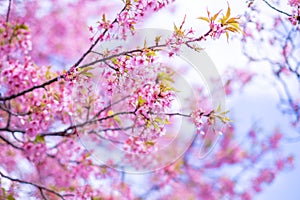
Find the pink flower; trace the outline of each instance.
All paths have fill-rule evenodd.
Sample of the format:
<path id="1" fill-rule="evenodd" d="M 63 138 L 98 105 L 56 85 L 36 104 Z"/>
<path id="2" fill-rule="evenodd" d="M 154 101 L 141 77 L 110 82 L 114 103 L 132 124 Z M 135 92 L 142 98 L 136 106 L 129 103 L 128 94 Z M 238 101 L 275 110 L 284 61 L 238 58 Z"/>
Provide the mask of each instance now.
<path id="1" fill-rule="evenodd" d="M 210 35 L 213 39 L 217 39 L 220 38 L 221 35 L 226 32 L 225 28 L 220 25 L 222 24 L 215 24 L 213 21 L 210 25 L 210 27 L 212 31 L 210 34 Z"/>
<path id="2" fill-rule="evenodd" d="M 275 133 L 271 136 L 270 136 L 269 140 L 270 148 L 274 149 L 278 148 L 279 141 L 281 140 L 282 136 L 282 134 L 278 132 Z"/>
<path id="3" fill-rule="evenodd" d="M 35 121 L 31 121 L 27 126 L 26 130 L 26 134 L 29 134 L 27 135 L 33 138 L 38 134 L 39 128 L 39 124 L 38 122 L 34 120 Z"/>
<path id="4" fill-rule="evenodd" d="M 289 4 L 293 7 L 297 7 L 300 6 L 300 0 L 289 0 Z"/>
<path id="5" fill-rule="evenodd" d="M 198 110 L 193 111 L 191 115 L 191 117 L 194 123 L 197 128 L 201 128 L 203 124 L 204 123 L 202 118 L 204 113 L 201 109 L 196 109 Z"/>

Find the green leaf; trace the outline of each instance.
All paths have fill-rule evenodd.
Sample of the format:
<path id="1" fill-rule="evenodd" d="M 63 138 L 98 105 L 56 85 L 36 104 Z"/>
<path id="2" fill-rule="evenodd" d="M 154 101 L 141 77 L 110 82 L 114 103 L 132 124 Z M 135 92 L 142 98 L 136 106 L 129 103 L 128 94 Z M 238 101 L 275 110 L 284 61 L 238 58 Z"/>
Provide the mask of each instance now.
<path id="1" fill-rule="evenodd" d="M 151 121 L 150 120 L 146 120 L 146 128 L 149 128 L 151 125 Z"/>
<path id="2" fill-rule="evenodd" d="M 94 74 L 90 72 L 84 72 L 81 74 L 87 77 L 91 77 L 90 78 L 94 77 Z"/>
<path id="3" fill-rule="evenodd" d="M 156 55 L 155 51 L 151 50 L 149 50 L 146 54 L 147 57 L 154 56 Z"/>
<path id="4" fill-rule="evenodd" d="M 197 19 L 203 20 L 207 22 L 209 22 L 209 19 L 206 17 L 198 17 Z"/>
<path id="5" fill-rule="evenodd" d="M 44 136 L 40 135 L 36 135 L 34 142 L 35 144 L 40 143 L 44 143 L 45 141 Z"/>
<path id="6" fill-rule="evenodd" d="M 2 193 L 5 197 L 6 195 L 6 190 L 4 188 L 0 188 L 2 189 Z"/>
<path id="7" fill-rule="evenodd" d="M 162 72 L 158 74 L 158 79 L 164 82 L 170 82 L 174 83 L 174 79 L 173 81 L 172 76 L 176 73 L 173 71 L 170 73 Z"/>
<path id="8" fill-rule="evenodd" d="M 138 105 L 139 107 L 143 105 L 145 105 L 143 104 L 147 101 L 145 100 L 140 96 L 138 98 Z"/>
<path id="9" fill-rule="evenodd" d="M 176 34 L 176 35 L 181 36 L 185 35 L 184 34 L 184 33 L 180 28 L 176 28 L 178 27 L 174 24 L 174 30 Z"/>
<path id="10" fill-rule="evenodd" d="M 221 105 L 218 105 L 217 109 L 216 110 L 217 113 L 221 112 Z"/>
<path id="11" fill-rule="evenodd" d="M 158 45 L 160 41 L 162 36 L 157 36 L 156 35 L 155 40 L 156 45 Z"/>
<path id="12" fill-rule="evenodd" d="M 49 69 L 48 69 L 45 74 L 46 79 L 49 80 L 51 79 L 51 74 Z"/>
<path id="13" fill-rule="evenodd" d="M 55 100 L 60 101 L 60 95 L 58 93 L 54 93 L 53 96 Z"/>
<path id="14" fill-rule="evenodd" d="M 120 125 L 122 122 L 120 117 L 119 116 L 115 116 L 113 117 L 116 122 Z"/>
<path id="15" fill-rule="evenodd" d="M 113 64 L 117 65 L 119 63 L 117 59 L 118 58 L 113 57 L 111 60 Z"/>
<path id="16" fill-rule="evenodd" d="M 238 23 L 230 23 L 230 27 L 231 25 L 234 30 L 235 28 L 235 32 L 239 32 L 237 31 L 243 32 L 240 28 Z M 228 26 L 228 28 L 229 28 L 229 27 Z"/>
<path id="17" fill-rule="evenodd" d="M 88 77 L 94 77 L 94 74 L 92 72 L 88 72 L 93 69 L 94 69 L 94 67 L 88 66 L 89 67 L 82 68 L 78 68 L 78 70 L 80 74 L 85 76 Z"/>
<path id="18" fill-rule="evenodd" d="M 101 197 L 91 197 L 91 200 L 103 200 L 103 198 Z"/>
<path id="19" fill-rule="evenodd" d="M 11 193 L 8 197 L 7 195 L 7 200 L 15 200 L 15 199 Z"/>
<path id="20" fill-rule="evenodd" d="M 155 120 L 155 122 L 160 123 L 162 122 L 162 119 L 158 117 L 156 117 Z"/>
<path id="21" fill-rule="evenodd" d="M 225 115 L 229 113 L 231 111 L 228 110 L 223 112 L 222 112 L 219 114 Z"/>
<path id="22" fill-rule="evenodd" d="M 78 68 L 78 71 L 81 72 L 86 72 L 95 68 L 91 66 L 89 66 L 82 68 Z"/>
<path id="23" fill-rule="evenodd" d="M 229 41 L 229 34 L 227 30 L 225 33 L 226 34 L 227 42 Z"/>
<path id="24" fill-rule="evenodd" d="M 153 141 L 145 141 L 145 145 L 148 146 L 154 146 L 155 144 L 155 142 Z"/>
<path id="25" fill-rule="evenodd" d="M 238 21 L 236 21 L 240 18 L 230 18 L 227 22 L 227 24 L 234 23 L 238 23 Z"/>
<path id="26" fill-rule="evenodd" d="M 24 24 L 20 24 L 17 28 L 27 30 L 29 30 L 29 27 L 28 26 Z"/>

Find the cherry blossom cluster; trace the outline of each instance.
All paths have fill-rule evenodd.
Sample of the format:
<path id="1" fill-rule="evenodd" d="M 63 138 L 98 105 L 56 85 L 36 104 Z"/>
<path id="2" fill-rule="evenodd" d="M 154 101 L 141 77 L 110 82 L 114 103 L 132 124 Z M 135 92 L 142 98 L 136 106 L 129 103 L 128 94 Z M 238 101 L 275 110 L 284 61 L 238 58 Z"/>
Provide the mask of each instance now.
<path id="1" fill-rule="evenodd" d="M 135 29 L 135 25 L 142 19 L 146 17 L 150 13 L 154 11 L 155 12 L 163 8 L 170 3 L 175 0 L 161 0 L 157 1 L 151 0 L 138 0 L 136 1 L 126 0 L 125 5 L 123 9 L 117 16 L 115 20 L 111 20 L 107 19 L 105 14 L 102 15 L 102 19 L 98 21 L 97 30 L 101 33 L 98 35 L 96 29 L 92 26 L 89 27 L 89 30 L 92 36 L 90 38 L 91 41 L 95 41 L 98 36 L 101 42 L 102 41 L 113 39 L 126 39 L 128 32 L 133 34 Z"/>
<path id="2" fill-rule="evenodd" d="M 30 142 L 26 143 L 24 143 L 24 147 L 23 147 L 25 151 L 24 152 L 25 156 L 27 157 L 29 161 L 31 161 L 37 165 L 39 165 L 41 163 L 45 162 L 45 160 L 47 156 L 47 148 L 45 143 L 39 143 L 35 145 L 34 143 Z"/>
<path id="3" fill-rule="evenodd" d="M 144 141 L 138 137 L 129 137 L 126 141 L 124 145 L 123 144 L 123 149 L 127 152 L 125 153 L 134 154 L 146 154 L 155 150 L 155 148 L 154 143 L 149 142 L 145 141 Z"/>
<path id="4" fill-rule="evenodd" d="M 136 109 L 136 112 L 146 118 L 149 118 L 151 113 L 149 113 L 150 111 L 156 113 L 163 112 L 164 108 L 168 108 L 171 106 L 172 98 L 174 94 L 174 93 L 171 89 L 164 85 L 160 84 L 155 84 L 147 83 L 141 88 L 140 88 L 136 91 L 134 93 L 129 100 L 129 105 Z"/>
<path id="5" fill-rule="evenodd" d="M 30 38 L 30 34 L 28 26 L 23 23 L 17 23 L 19 22 L 12 23 L 8 23 L 2 20 L 0 20 L 0 33 L 1 37 L 0 42 L 1 46 L 0 49 L 0 53 L 2 61 L 4 62 L 7 55 L 9 55 L 13 53 L 14 58 L 19 58 L 23 56 L 21 55 L 26 55 L 32 48 L 32 44 Z M 20 57 L 15 57 L 18 56 Z"/>
<path id="6" fill-rule="evenodd" d="M 163 135 L 165 131 L 164 127 L 168 122 L 168 116 L 163 114 L 170 108 L 174 95 L 174 91 L 169 82 L 172 81 L 171 74 L 172 74 L 171 70 L 156 62 L 154 51 L 145 49 L 147 50 L 145 52 L 136 54 L 134 57 L 126 55 L 115 58 L 103 65 L 109 66 L 108 70 L 103 70 L 104 85 L 109 96 L 116 99 L 115 95 L 128 96 L 129 91 L 129 97 L 124 100 L 125 106 L 129 108 L 126 115 L 118 115 L 118 112 L 124 112 L 124 106 L 115 107 L 113 110 L 107 112 L 108 115 L 117 115 L 114 117 L 106 120 L 109 127 L 115 127 L 116 123 L 120 126 L 122 125 L 122 121 L 131 120 L 131 123 L 135 126 L 129 131 L 133 131 L 133 137 L 128 137 L 125 141 L 124 149 L 128 150 L 130 152 L 140 153 L 152 150 L 156 139 Z M 114 134 L 118 131 L 109 131 L 111 137 L 119 138 L 119 134 Z M 100 119 L 104 117 L 103 113 L 98 116 Z"/>
<path id="7" fill-rule="evenodd" d="M 228 41 L 229 36 L 229 32 L 242 32 L 242 31 L 239 26 L 239 17 L 231 17 L 231 10 L 229 4 L 225 15 L 221 18 L 218 17 L 221 12 L 221 11 L 211 16 L 211 14 L 208 10 L 207 13 L 207 17 L 199 17 L 198 19 L 204 20 L 205 21 L 209 23 L 210 31 L 206 34 L 209 35 L 214 39 L 218 39 L 221 35 L 225 33 Z"/>
<path id="8" fill-rule="evenodd" d="M 289 0 L 289 4 L 293 7 L 299 7 L 300 5 L 300 1 L 298 0 Z"/>
<path id="9" fill-rule="evenodd" d="M 294 25 L 297 26 L 295 25 L 299 24 L 300 18 L 300 9 L 298 5 L 298 8 L 293 10 L 292 12 L 292 16 L 289 17 L 290 22 Z"/>
<path id="10" fill-rule="evenodd" d="M 11 60 L 5 63 L 5 67 L 2 71 L 1 76 L 2 82 L 7 82 L 6 86 L 7 94 L 5 95 L 10 95 L 22 91 L 31 87 L 40 82 L 39 77 L 41 75 L 39 71 L 37 71 L 37 66 L 34 65 L 30 59 L 25 59 L 24 63 L 21 62 L 17 60 Z"/>

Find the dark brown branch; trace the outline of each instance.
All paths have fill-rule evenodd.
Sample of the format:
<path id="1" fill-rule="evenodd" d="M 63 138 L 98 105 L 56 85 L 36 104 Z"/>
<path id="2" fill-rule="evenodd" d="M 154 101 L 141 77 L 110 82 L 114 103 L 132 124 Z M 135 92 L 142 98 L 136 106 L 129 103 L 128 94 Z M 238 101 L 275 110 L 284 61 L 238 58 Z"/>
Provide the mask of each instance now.
<path id="1" fill-rule="evenodd" d="M 98 117 L 99 117 L 100 114 L 111 107 L 117 104 L 130 97 L 130 95 L 128 95 L 120 99 L 119 100 L 112 103 L 111 103 L 96 113 L 96 115 L 92 118 L 95 119 Z"/>
<path id="2" fill-rule="evenodd" d="M 11 118 L 11 114 L 12 116 L 11 112 L 8 112 L 8 117 L 6 127 L 7 128 L 11 127 L 10 126 Z M 9 101 L 8 108 L 8 109 L 12 108 L 10 107 L 10 103 Z"/>
<path id="3" fill-rule="evenodd" d="M 11 0 L 9 0 L 8 9 L 6 15 L 6 22 L 10 21 L 9 20 L 9 17 L 11 9 Z"/>
<path id="4" fill-rule="evenodd" d="M 101 37 L 99 36 L 97 39 L 90 47 L 78 60 L 74 65 L 74 67 L 76 67 L 80 65 L 80 64 L 88 54 L 92 52 L 92 51 L 99 41 L 100 41 Z M 126 10 L 127 6 L 126 3 L 125 5 L 121 11 L 120 10 L 119 14 Z M 108 29 L 105 29 L 103 33 L 100 35 L 105 35 L 107 33 Z M 117 22 L 117 18 L 116 17 L 112 23 L 113 24 Z"/>
<path id="5" fill-rule="evenodd" d="M 187 118 L 191 117 L 191 114 L 176 113 L 152 113 L 152 112 L 149 114 L 160 115 L 175 116 L 176 116 L 189 117 Z"/>
<path id="6" fill-rule="evenodd" d="M 106 61 L 103 62 L 110 68 L 115 71 L 119 71 L 119 69 L 114 67 L 111 65 Z"/>
<path id="7" fill-rule="evenodd" d="M 83 65 L 78 68 L 85 68 L 98 63 L 108 61 L 106 60 L 111 60 L 113 58 L 125 55 L 139 52 L 143 52 L 143 49 L 135 49 L 133 50 L 125 51 L 115 54 L 105 57 Z M 148 49 L 155 50 L 155 48 L 158 48 L 158 46 L 150 46 L 152 47 L 148 47 Z M 164 46 L 160 45 L 160 47 L 164 47 L 165 45 Z"/>
<path id="8" fill-rule="evenodd" d="M 62 131 L 53 132 L 45 133 L 41 134 L 41 136 L 65 136 L 74 135 L 72 134 L 76 133 L 76 129 L 79 128 L 86 126 L 86 125 L 95 123 L 103 121 L 109 119 L 113 118 L 120 115 L 133 115 L 136 113 L 133 111 L 126 111 L 122 112 L 116 113 L 115 114 L 103 117 L 104 118 L 94 119 L 75 125 L 73 125 L 69 127 Z"/>
<path id="9" fill-rule="evenodd" d="M 7 139 L 1 135 L 0 134 L 0 139 L 9 145 L 15 148 L 16 149 L 24 151 L 23 150 L 22 148 L 17 146 Z"/>
<path id="10" fill-rule="evenodd" d="M 45 200 L 49 200 L 48 199 L 45 195 L 42 189 L 40 187 L 39 190 L 43 199 Z"/>
<path id="11" fill-rule="evenodd" d="M 101 59 L 79 66 L 80 64 L 88 54 L 92 52 L 94 53 L 96 52 L 92 51 L 93 49 L 100 40 L 100 36 L 94 43 L 82 56 L 73 66 L 73 67 L 77 67 L 82 69 L 92 65 L 94 65 L 101 62 L 104 62 L 113 58 L 121 56 L 138 52 L 143 52 L 144 48 L 142 49 L 135 49 L 133 50 L 120 52 L 120 53 L 105 57 Z M 10 100 L 23 95 L 36 89 L 40 88 L 44 88 L 49 85 L 59 80 L 60 79 L 64 78 L 64 75 L 59 75 L 61 76 L 52 79 L 40 85 L 34 86 L 28 89 L 16 94 L 6 97 L 1 97 L 0 95 L 0 101 L 3 101 Z M 198 38 L 188 41 L 187 40 L 184 44 L 191 48 L 190 43 L 200 41 L 204 39 L 212 32 L 211 28 L 208 32 Z M 161 45 L 157 45 L 149 47 L 147 47 L 147 49 L 156 50 L 161 50 L 160 48 L 168 46 L 166 44 L 162 44 Z M 109 29 L 105 29 L 102 35 L 106 33 Z M 116 23 L 117 22 L 116 18 L 112 23 Z M 174 45 L 177 43 L 173 43 Z M 171 45 L 173 44 L 169 44 L 168 45 Z"/>
<path id="12" fill-rule="evenodd" d="M 119 144 L 124 144 L 124 142 L 117 140 L 109 138 L 107 138 L 101 135 L 97 134 L 97 132 L 95 131 L 91 131 L 90 134 L 94 134 L 101 139 L 110 141 L 111 142 Z"/>
<path id="13" fill-rule="evenodd" d="M 60 79 L 64 77 L 64 75 L 59 75 L 61 76 L 52 79 L 48 81 L 43 83 L 43 84 L 31 87 L 31 88 L 24 90 L 16 94 L 14 94 L 10 96 L 6 97 L 1 97 L 0 95 L 0 101 L 5 101 L 13 99 L 28 93 L 40 88 L 44 88 L 49 85 L 53 83 L 58 81 Z"/>
<path id="14" fill-rule="evenodd" d="M 0 104 L 0 109 L 6 112 L 10 115 L 17 116 L 25 116 L 31 114 L 30 112 L 22 113 L 15 113 L 10 110 L 10 104 L 7 109 L 7 106 L 3 103 Z"/>
<path id="15" fill-rule="evenodd" d="M 6 175 L 4 175 L 0 170 L 0 176 L 14 182 L 19 182 L 17 183 L 25 184 L 33 186 L 37 188 L 41 191 L 41 190 L 46 191 L 55 195 L 64 200 L 66 199 L 63 197 L 70 196 L 75 196 L 71 194 L 68 194 L 62 195 L 55 191 L 41 185 L 30 182 L 23 180 L 15 178 L 10 177 Z"/>
<path id="16" fill-rule="evenodd" d="M 0 132 L 8 132 L 13 133 L 17 132 L 21 133 L 25 133 L 25 131 L 21 130 L 6 128 L 0 128 Z"/>
<path id="17" fill-rule="evenodd" d="M 83 65 L 78 68 L 85 68 L 98 63 L 108 61 L 106 60 L 110 60 L 113 58 L 125 55 L 129 55 L 134 53 L 143 52 L 145 49 L 145 48 L 140 48 L 142 49 L 136 49 L 127 51 L 123 51 L 119 53 L 105 57 L 101 58 L 102 59 L 96 60 L 94 61 Z M 185 42 L 184 44 L 191 48 L 190 43 L 197 42 L 198 42 L 204 39 L 212 32 L 212 29 L 211 29 L 203 35 L 198 38 L 191 40 Z M 146 49 L 153 50 L 154 52 L 154 50 L 158 51 L 161 50 L 162 47 L 166 47 L 168 45 L 176 45 L 176 43 L 174 43 L 168 44 L 170 43 L 167 43 L 158 45 L 157 44 L 152 46 L 146 47 Z M 93 52 L 96 53 L 98 52 Z"/>
<path id="18" fill-rule="evenodd" d="M 70 126 L 67 128 L 61 131 L 45 133 L 42 133 L 41 136 L 69 136 L 75 134 L 77 128 L 83 127 L 89 124 L 100 122 L 105 120 L 113 118 L 120 115 L 135 115 L 135 112 L 137 111 L 122 111 L 124 112 L 120 112 L 107 116 L 103 117 L 98 119 L 94 117 L 94 118 L 88 121 L 86 121 L 80 124 Z M 191 114 L 177 113 L 157 113 L 149 112 L 149 114 L 154 115 L 163 115 L 174 116 L 191 117 Z M 134 127 L 132 126 L 128 126 L 130 127 L 123 127 L 125 128 L 120 127 L 114 128 L 109 128 L 101 129 L 98 131 L 121 130 L 126 130 Z M 110 105 L 101 110 L 103 111 L 110 107 L 112 105 Z M 203 114 L 203 116 L 207 117 L 211 114 L 210 113 L 208 114 Z M 124 99 L 122 99 L 118 101 L 114 103 L 117 103 Z"/>

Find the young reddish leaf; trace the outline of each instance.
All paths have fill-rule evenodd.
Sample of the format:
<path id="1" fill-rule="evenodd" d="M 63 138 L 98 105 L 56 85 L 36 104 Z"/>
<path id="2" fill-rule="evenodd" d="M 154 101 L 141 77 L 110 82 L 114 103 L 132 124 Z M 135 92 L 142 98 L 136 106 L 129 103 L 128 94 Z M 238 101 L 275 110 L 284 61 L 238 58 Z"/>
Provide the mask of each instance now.
<path id="1" fill-rule="evenodd" d="M 218 16 L 222 10 L 219 11 L 219 12 L 214 15 L 211 19 L 211 21 L 215 21 Z"/>
<path id="2" fill-rule="evenodd" d="M 231 19 L 227 20 L 227 23 L 238 23 L 237 19 L 239 19 L 239 17 L 235 17 L 237 18 L 229 18 Z"/>

